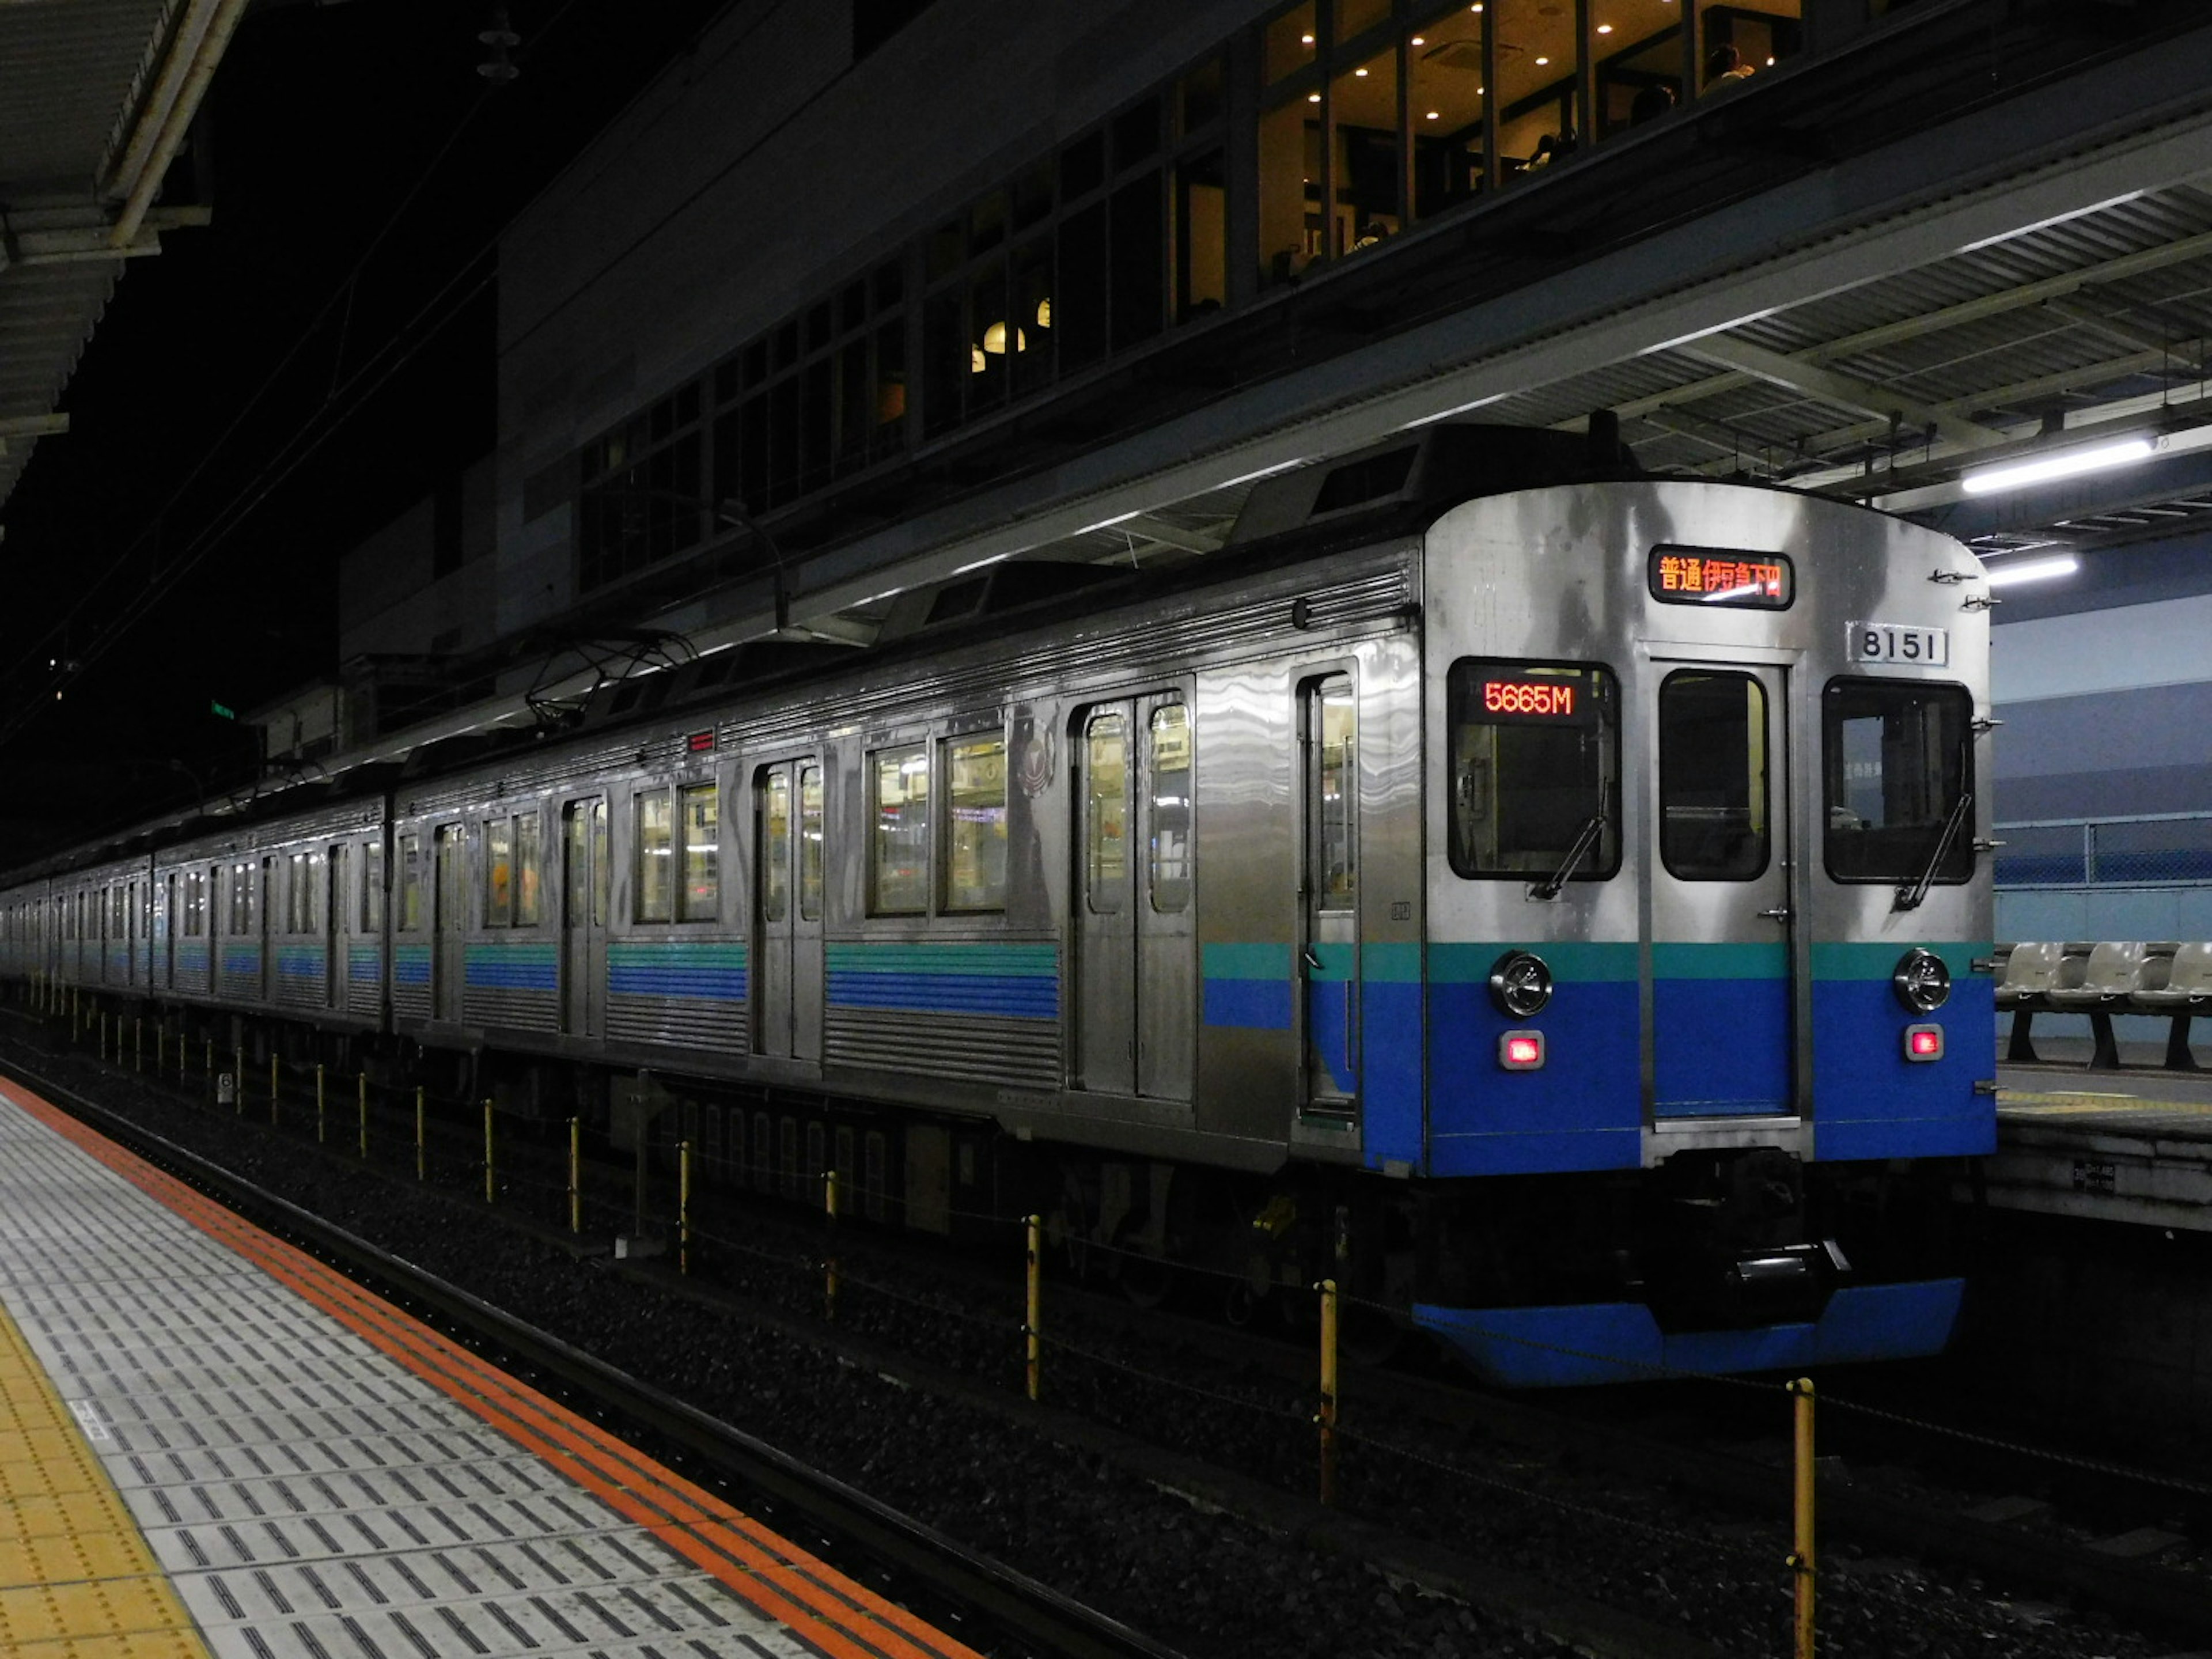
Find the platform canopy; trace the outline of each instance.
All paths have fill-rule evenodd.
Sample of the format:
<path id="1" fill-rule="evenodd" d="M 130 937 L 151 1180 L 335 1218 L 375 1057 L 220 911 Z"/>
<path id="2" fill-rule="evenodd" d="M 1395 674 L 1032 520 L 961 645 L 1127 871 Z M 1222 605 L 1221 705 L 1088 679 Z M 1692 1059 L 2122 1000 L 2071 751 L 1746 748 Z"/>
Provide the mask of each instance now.
<path id="1" fill-rule="evenodd" d="M 130 259 L 159 252 L 161 232 L 207 221 L 204 208 L 161 201 L 165 178 L 176 161 L 246 0 L 0 0 L 0 509 L 39 441 L 67 433 L 69 416 L 58 408 L 71 374 Z"/>

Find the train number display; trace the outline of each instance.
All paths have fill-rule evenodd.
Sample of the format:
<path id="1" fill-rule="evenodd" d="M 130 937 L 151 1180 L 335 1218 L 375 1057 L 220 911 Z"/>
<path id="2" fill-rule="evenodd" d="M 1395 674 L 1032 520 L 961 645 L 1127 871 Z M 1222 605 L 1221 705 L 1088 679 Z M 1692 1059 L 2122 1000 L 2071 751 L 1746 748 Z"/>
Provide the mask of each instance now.
<path id="1" fill-rule="evenodd" d="M 1855 621 L 1848 623 L 1850 660 L 1856 662 L 1890 663 L 1941 667 L 1948 665 L 1948 629 L 1880 623 Z"/>

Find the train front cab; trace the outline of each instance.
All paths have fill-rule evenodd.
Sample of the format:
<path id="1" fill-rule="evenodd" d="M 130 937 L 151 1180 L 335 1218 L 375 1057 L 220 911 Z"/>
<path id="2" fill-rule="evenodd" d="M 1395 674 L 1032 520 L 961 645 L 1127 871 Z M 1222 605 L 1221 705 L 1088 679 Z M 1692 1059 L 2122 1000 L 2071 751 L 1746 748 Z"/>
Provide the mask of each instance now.
<path id="1" fill-rule="evenodd" d="M 1986 620 L 1976 562 L 1955 543 L 1877 514 L 1774 490 L 1656 481 L 1496 496 L 1453 510 L 1431 531 L 1425 580 L 1429 734 L 1427 1117 L 1421 1168 L 1431 1222 L 1417 1316 L 1493 1381 L 1515 1385 L 1612 1382 L 1671 1371 L 1733 1371 L 1934 1353 L 1948 1340 L 1963 1291 L 1941 1243 L 1955 1162 L 1994 1146 L 1990 981 L 1972 969 L 1990 950 L 1991 883 L 1974 839 L 1986 831 Z"/>

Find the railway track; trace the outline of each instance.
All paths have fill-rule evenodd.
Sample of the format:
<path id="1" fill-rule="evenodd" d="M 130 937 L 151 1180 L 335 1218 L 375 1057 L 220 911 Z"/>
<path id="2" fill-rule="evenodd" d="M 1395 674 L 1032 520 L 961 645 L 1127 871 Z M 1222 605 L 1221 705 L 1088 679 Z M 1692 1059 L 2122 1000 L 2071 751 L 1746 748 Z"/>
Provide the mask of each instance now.
<path id="1" fill-rule="evenodd" d="M 521 1320 L 90 1099 L 63 1079 L 35 1071 L 12 1056 L 0 1069 L 143 1158 L 406 1308 L 568 1405 L 619 1427 L 633 1441 L 720 1487 L 736 1502 L 788 1535 L 802 1531 L 841 1567 L 871 1580 L 882 1593 L 961 1632 L 975 1647 L 1048 1659 L 1181 1659 L 1173 1650 L 969 1547 L 848 1485 Z"/>

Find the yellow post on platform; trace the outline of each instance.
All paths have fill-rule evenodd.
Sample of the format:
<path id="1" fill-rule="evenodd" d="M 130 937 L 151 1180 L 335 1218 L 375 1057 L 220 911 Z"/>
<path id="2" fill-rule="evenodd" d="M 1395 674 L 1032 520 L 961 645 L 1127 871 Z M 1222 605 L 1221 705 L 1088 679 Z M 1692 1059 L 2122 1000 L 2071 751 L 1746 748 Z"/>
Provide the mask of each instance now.
<path id="1" fill-rule="evenodd" d="M 569 1121 L 568 1173 L 568 1197 L 569 1224 L 572 1234 L 580 1234 L 580 1119 L 573 1115 Z"/>
<path id="2" fill-rule="evenodd" d="M 1324 1279 L 1316 1287 L 1320 1296 L 1320 1401 L 1316 1420 L 1319 1431 L 1320 1468 L 1319 1498 L 1323 1506 L 1334 1505 L 1335 1495 L 1336 1428 L 1338 1411 L 1338 1288 L 1334 1279 Z"/>
<path id="3" fill-rule="evenodd" d="M 319 1144 L 326 1139 L 326 1079 L 325 1063 L 318 1062 L 315 1068 L 317 1122 L 317 1137 Z"/>
<path id="4" fill-rule="evenodd" d="M 838 1185 L 836 1170 L 833 1167 L 824 1171 L 825 1187 L 825 1211 L 830 1231 L 831 1252 L 825 1260 L 825 1317 L 833 1321 L 836 1317 L 839 1285 L 838 1261 L 835 1254 L 836 1229 L 838 1217 Z"/>
<path id="5" fill-rule="evenodd" d="M 1787 1561 L 1792 1571 L 1795 1592 L 1794 1652 L 1796 1659 L 1814 1659 L 1815 1649 L 1815 1541 L 1814 1383 L 1802 1376 L 1787 1385 L 1794 1401 L 1794 1548 Z"/>
<path id="6" fill-rule="evenodd" d="M 484 1195 L 488 1205 L 495 1203 L 494 1102 L 488 1097 L 483 1103 L 484 1147 Z"/>
<path id="7" fill-rule="evenodd" d="M 1041 1284 L 1041 1216 L 1033 1213 L 1026 1218 L 1026 1251 L 1025 1271 L 1026 1289 L 1024 1328 L 1026 1395 L 1031 1402 L 1039 1399 L 1040 1385 Z"/>
<path id="8" fill-rule="evenodd" d="M 691 1144 L 688 1139 L 679 1143 L 679 1273 L 689 1273 L 691 1237 L 690 1204 L 692 1184 Z"/>

